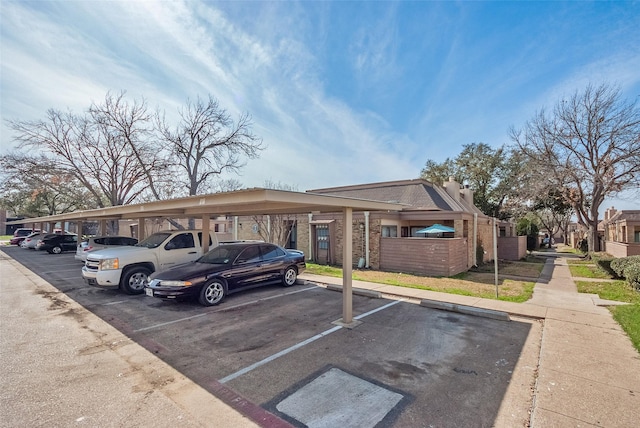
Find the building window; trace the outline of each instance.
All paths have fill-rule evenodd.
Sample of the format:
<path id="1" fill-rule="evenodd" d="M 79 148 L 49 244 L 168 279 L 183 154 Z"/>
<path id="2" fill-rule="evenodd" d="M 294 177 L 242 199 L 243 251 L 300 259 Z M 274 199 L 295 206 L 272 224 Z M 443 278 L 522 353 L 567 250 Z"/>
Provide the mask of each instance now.
<path id="1" fill-rule="evenodd" d="M 382 237 L 397 237 L 397 226 L 382 226 Z"/>
<path id="2" fill-rule="evenodd" d="M 640 231 L 634 231 L 634 242 L 639 243 L 640 243 Z"/>
<path id="3" fill-rule="evenodd" d="M 329 232 L 328 226 L 324 225 L 317 225 L 316 228 L 316 233 L 318 245 L 318 249 L 325 250 L 329 249 L 328 248 L 328 244 Z"/>

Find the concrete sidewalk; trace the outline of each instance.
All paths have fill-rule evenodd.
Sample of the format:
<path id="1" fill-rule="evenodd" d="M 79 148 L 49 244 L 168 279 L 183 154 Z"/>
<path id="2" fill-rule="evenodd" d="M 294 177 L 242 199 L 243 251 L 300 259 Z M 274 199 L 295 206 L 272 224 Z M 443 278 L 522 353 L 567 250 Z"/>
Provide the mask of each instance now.
<path id="1" fill-rule="evenodd" d="M 84 426 L 101 427 L 207 427 L 211 426 L 238 427 L 257 426 L 248 419 L 163 362 L 148 351 L 72 300 L 45 281 L 0 251 L 0 370 L 0 428 L 45 426 L 50 427 Z"/>
<path id="2" fill-rule="evenodd" d="M 210 426 L 243 427 L 255 426 L 251 421 L 198 386 L 111 326 L 95 316 L 26 268 L 0 252 L 0 308 L 1 312 L 0 339 L 0 427 L 89 425 L 94 426 Z M 564 258 L 549 258 L 530 301 L 522 304 L 354 281 L 353 286 L 359 289 L 420 301 L 425 299 L 508 313 L 513 316 L 537 319 L 543 324 L 539 355 L 526 355 L 521 363 L 538 374 L 532 391 L 517 391 L 528 399 L 533 398 L 530 421 L 532 427 L 596 426 L 621 427 L 637 426 L 640 416 L 640 356 L 607 309 L 599 305 L 610 303 L 591 295 L 577 293 Z M 301 278 L 321 284 L 341 284 L 341 279 L 304 274 Z M 509 427 L 508 418 L 495 421 L 494 426 Z"/>
<path id="3" fill-rule="evenodd" d="M 507 313 L 513 316 L 540 319 L 544 324 L 539 355 L 537 359 L 537 379 L 533 394 L 533 407 L 531 411 L 531 428 L 582 426 L 631 427 L 640 424 L 640 354 L 636 351 L 627 335 L 615 321 L 606 306 L 620 303 L 600 299 L 597 295 L 578 293 L 564 257 L 548 259 L 535 286 L 532 299 L 522 304 L 356 281 L 352 281 L 354 288 L 382 293 L 382 295 L 398 296 L 451 303 Z M 316 282 L 341 286 L 341 279 L 304 274 L 300 277 Z M 496 426 L 509 426 L 496 421 Z"/>

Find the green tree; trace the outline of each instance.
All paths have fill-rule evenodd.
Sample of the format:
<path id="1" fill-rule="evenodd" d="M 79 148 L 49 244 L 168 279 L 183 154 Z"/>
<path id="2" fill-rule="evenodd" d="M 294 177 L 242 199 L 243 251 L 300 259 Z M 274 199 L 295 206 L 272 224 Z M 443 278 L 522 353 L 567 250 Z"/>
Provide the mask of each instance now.
<path id="1" fill-rule="evenodd" d="M 461 153 L 454 159 L 446 159 L 441 165 L 429 159 L 421 172 L 421 178 L 439 184 L 447 180 L 449 176 L 453 176 L 457 181 L 469 185 L 474 192 L 474 204 L 486 215 L 503 219 L 511 217 L 516 206 L 521 202 L 519 190 L 525 185 L 527 179 L 523 165 L 525 160 L 518 152 L 505 147 L 494 148 L 484 143 L 465 144 Z"/>

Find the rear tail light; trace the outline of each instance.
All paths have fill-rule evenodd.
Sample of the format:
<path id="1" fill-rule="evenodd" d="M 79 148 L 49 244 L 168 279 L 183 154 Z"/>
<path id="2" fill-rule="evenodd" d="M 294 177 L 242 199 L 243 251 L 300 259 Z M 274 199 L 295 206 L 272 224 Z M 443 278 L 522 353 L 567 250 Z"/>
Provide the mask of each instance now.
<path id="1" fill-rule="evenodd" d="M 93 247 L 91 246 L 87 246 L 82 250 L 84 251 L 88 251 L 92 250 Z"/>

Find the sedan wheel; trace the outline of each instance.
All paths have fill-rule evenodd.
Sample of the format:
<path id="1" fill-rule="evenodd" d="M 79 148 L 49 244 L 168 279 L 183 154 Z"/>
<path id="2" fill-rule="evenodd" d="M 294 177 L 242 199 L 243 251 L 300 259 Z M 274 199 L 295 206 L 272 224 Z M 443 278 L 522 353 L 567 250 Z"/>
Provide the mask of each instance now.
<path id="1" fill-rule="evenodd" d="M 285 272 L 283 276 L 282 281 L 284 286 L 287 287 L 291 286 L 295 284 L 297 279 L 297 273 L 296 269 L 292 267 L 288 267 Z"/>
<path id="2" fill-rule="evenodd" d="M 221 302 L 224 298 L 226 294 L 226 289 L 225 284 L 218 280 L 214 280 L 204 285 L 201 290 L 199 296 L 199 300 L 200 304 L 207 306 L 212 306 L 217 304 Z"/>
<path id="3" fill-rule="evenodd" d="M 59 246 L 55 246 L 51 248 L 51 253 L 56 254 L 60 254 L 62 252 L 62 248 Z"/>

